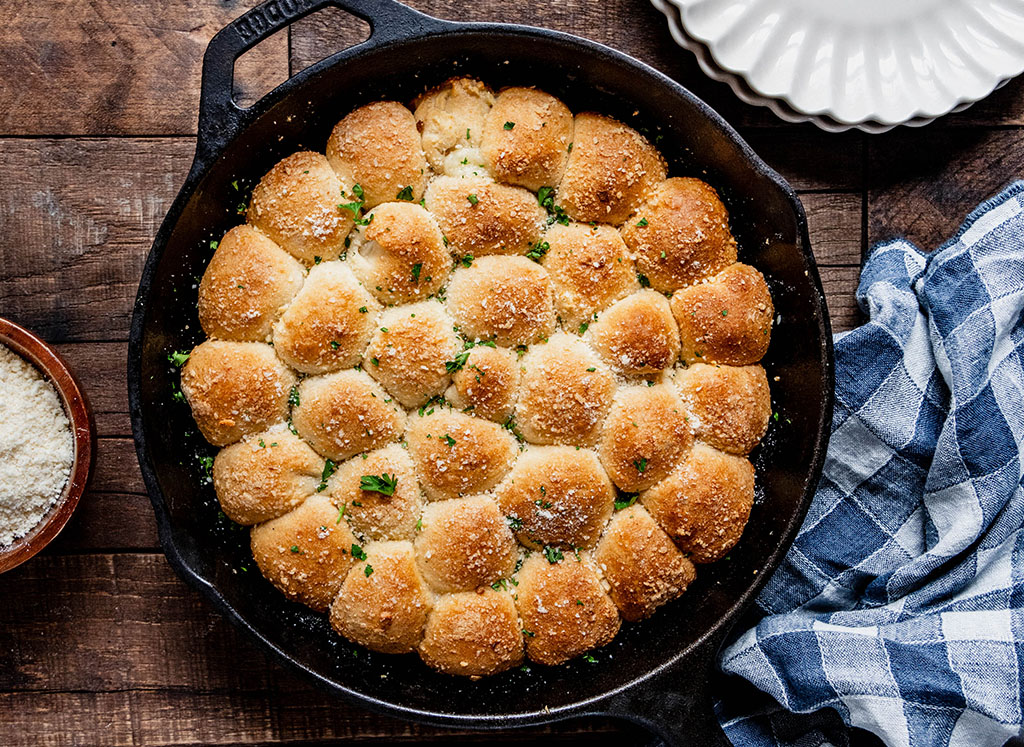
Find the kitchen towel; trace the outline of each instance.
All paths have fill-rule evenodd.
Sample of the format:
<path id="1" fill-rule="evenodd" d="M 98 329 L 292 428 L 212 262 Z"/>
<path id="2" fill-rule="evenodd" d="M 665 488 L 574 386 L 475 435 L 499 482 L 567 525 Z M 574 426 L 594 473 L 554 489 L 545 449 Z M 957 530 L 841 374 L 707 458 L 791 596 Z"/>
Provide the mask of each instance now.
<path id="1" fill-rule="evenodd" d="M 875 247 L 863 268 L 856 299 L 870 321 L 836 339 L 836 406 L 823 477 L 795 544 L 757 599 L 764 617 L 722 651 L 722 671 L 741 676 L 772 697 L 759 704 L 729 696 L 729 688 L 719 688 L 718 715 L 735 745 L 814 745 L 859 742 L 842 724 L 865 728 L 890 746 L 999 747 L 1021 731 L 1024 660 L 1024 494 L 1022 490 L 1024 425 L 1024 182 L 1018 182 L 974 211 L 953 239 L 929 255 L 902 239 Z"/>

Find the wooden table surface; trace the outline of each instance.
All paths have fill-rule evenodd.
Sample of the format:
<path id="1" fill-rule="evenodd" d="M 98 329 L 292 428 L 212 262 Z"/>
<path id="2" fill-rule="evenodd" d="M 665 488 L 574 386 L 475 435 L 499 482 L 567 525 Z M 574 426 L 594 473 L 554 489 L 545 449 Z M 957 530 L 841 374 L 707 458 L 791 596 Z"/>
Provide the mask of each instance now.
<path id="1" fill-rule="evenodd" d="M 452 733 L 378 716 L 325 695 L 271 660 L 176 578 L 163 557 L 135 457 L 127 412 L 125 369 L 130 312 L 142 265 L 155 232 L 186 174 L 194 149 L 201 56 L 211 35 L 254 3 L 250 0 L 6 0 L 0 7 L 0 308 L 0 314 L 37 331 L 71 362 L 91 400 L 99 442 L 92 486 L 67 529 L 43 555 L 0 578 L 0 745 L 235 745 L 291 743 L 445 741 Z M 974 205 L 1020 175 L 1024 158 L 1024 81 L 1013 82 L 977 106 L 922 129 L 902 129 L 886 135 L 834 134 L 781 122 L 767 111 L 741 104 L 726 86 L 706 80 L 689 54 L 673 45 L 662 17 L 644 0 L 477 0 L 412 0 L 415 8 L 448 19 L 528 22 L 586 36 L 625 51 L 674 77 L 718 109 L 799 190 L 807 213 L 835 330 L 849 329 L 861 320 L 854 297 L 860 259 L 869 244 L 902 234 L 930 249 L 945 240 Z M 367 27 L 335 9 L 310 17 L 259 45 L 238 63 L 238 98 L 252 102 L 290 74 L 367 35 Z M 610 721 L 589 720 L 500 736 L 501 741 L 575 742 L 583 733 L 594 744 L 635 744 L 636 730 Z M 493 741 L 494 735 L 460 735 L 472 741 Z"/>

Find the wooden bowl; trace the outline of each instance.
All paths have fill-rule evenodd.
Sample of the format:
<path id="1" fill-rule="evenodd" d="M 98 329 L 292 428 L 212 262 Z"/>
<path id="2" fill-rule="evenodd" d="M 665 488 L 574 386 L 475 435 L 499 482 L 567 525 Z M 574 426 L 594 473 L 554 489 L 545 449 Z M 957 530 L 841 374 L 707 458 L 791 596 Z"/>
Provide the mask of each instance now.
<path id="1" fill-rule="evenodd" d="M 51 347 L 29 331 L 0 317 L 0 342 L 37 367 L 55 387 L 70 422 L 74 444 L 74 454 L 70 474 L 61 496 L 36 527 L 9 546 L 0 548 L 0 573 L 10 570 L 31 558 L 52 541 L 64 527 L 76 508 L 88 482 L 94 453 L 91 420 L 86 399 L 65 362 Z"/>

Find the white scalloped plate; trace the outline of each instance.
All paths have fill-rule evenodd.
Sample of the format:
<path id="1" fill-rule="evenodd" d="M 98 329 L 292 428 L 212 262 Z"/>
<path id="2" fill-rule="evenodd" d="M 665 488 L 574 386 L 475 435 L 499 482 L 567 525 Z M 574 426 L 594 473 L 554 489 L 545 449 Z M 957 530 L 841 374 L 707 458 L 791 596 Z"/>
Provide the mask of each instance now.
<path id="1" fill-rule="evenodd" d="M 651 0 L 666 16 L 675 41 L 696 54 L 701 67 L 709 76 L 728 83 L 744 102 L 766 106 L 787 121 L 810 121 L 829 131 L 855 128 L 879 133 L 901 124 L 921 126 L 949 112 L 962 110 L 1024 71 L 1024 0 L 857 0 L 857 4 L 824 0 Z"/>

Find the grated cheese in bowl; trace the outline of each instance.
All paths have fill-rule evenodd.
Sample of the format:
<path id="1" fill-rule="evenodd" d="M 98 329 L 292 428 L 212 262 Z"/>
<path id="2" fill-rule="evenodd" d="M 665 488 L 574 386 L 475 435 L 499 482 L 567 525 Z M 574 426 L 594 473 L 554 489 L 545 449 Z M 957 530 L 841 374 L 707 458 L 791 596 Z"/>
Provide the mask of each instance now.
<path id="1" fill-rule="evenodd" d="M 4 345 L 0 344 L 0 548 L 6 547 L 35 528 L 60 498 L 71 471 L 74 453 L 73 437 L 69 421 L 54 387 L 36 368 Z"/>

